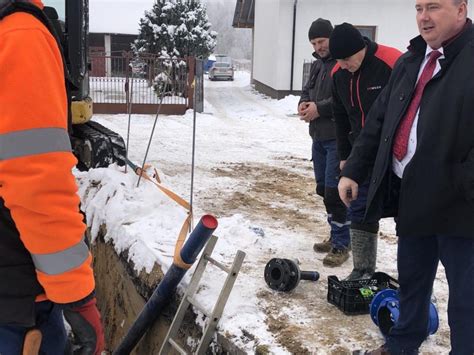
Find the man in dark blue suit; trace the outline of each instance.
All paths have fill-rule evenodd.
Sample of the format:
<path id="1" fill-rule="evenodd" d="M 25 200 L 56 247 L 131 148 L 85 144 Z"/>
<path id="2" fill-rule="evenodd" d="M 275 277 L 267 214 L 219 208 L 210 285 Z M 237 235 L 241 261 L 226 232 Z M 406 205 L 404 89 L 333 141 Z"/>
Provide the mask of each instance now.
<path id="1" fill-rule="evenodd" d="M 390 331 L 385 345 L 370 354 L 415 354 L 427 335 L 430 298 L 439 261 L 443 263 L 449 287 L 448 315 L 451 334 L 451 355 L 474 355 L 474 304 L 471 300 L 474 290 L 474 73 L 474 31 L 471 20 L 467 18 L 467 0 L 416 0 L 416 17 L 420 34 L 410 42 L 409 50 L 398 61 L 387 86 L 372 107 L 365 127 L 355 144 L 342 173 L 338 188 L 341 199 L 347 204 L 357 197 L 358 187 L 372 171 L 367 204 L 366 219 L 389 214 L 396 217 L 398 240 L 398 267 L 400 286 L 400 314 L 398 322 Z"/>

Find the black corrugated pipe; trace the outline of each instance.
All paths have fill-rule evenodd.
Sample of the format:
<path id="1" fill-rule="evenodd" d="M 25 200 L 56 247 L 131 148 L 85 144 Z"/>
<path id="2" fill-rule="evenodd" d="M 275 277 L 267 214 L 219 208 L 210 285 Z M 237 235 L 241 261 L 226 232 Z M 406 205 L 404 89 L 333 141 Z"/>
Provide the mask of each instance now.
<path id="1" fill-rule="evenodd" d="M 295 51 L 295 40 L 296 28 L 296 24 L 297 6 L 298 0 L 294 0 L 293 13 L 293 23 L 292 42 L 291 63 L 291 69 L 290 73 L 291 73 L 290 90 L 292 93 L 293 89 L 294 71 Z"/>

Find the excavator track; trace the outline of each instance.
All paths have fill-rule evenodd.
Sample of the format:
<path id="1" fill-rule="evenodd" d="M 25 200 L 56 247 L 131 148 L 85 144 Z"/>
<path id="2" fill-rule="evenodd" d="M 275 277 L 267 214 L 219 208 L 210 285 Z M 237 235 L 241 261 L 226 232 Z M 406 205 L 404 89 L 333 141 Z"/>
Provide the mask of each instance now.
<path id="1" fill-rule="evenodd" d="M 71 141 L 74 154 L 78 160 L 78 169 L 82 171 L 88 170 L 92 168 L 106 167 L 111 164 L 116 163 L 121 166 L 125 165 L 126 147 L 123 139 L 121 136 L 96 122 L 90 121 L 88 123 L 73 125 L 73 131 L 71 135 Z"/>

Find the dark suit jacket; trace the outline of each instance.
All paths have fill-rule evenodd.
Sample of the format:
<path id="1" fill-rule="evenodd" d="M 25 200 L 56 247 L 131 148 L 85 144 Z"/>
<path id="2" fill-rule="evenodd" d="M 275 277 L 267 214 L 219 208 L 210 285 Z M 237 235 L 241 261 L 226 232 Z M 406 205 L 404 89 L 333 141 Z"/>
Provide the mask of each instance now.
<path id="1" fill-rule="evenodd" d="M 412 97 L 419 70 L 427 45 L 420 35 L 412 40 L 408 51 L 398 61 L 387 86 L 374 104 L 368 116 L 366 125 L 355 145 L 342 174 L 361 184 L 372 169 L 366 217 L 381 216 L 384 210 L 398 216 L 397 231 L 399 235 L 440 235 L 474 237 L 474 30 L 470 19 L 464 31 L 444 48 L 445 59 L 441 60 L 441 69 L 425 87 L 421 103 L 417 131 L 417 148 L 414 156 L 405 169 L 399 191 L 394 191 L 392 171 L 392 148 L 394 135 Z"/>

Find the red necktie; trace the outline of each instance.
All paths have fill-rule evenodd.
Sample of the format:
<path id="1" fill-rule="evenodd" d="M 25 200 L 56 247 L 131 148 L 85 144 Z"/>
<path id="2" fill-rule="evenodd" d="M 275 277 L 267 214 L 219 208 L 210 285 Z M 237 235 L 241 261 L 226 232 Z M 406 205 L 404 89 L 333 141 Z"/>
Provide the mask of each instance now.
<path id="1" fill-rule="evenodd" d="M 395 136 L 393 148 L 393 152 L 396 158 L 401 162 L 407 153 L 408 143 L 411 129 L 417 113 L 425 86 L 433 76 L 437 60 L 442 54 L 436 50 L 430 53 L 428 61 L 422 72 L 422 73 L 416 85 L 415 91 L 411 102 L 407 110 L 405 115 L 402 119 Z"/>

